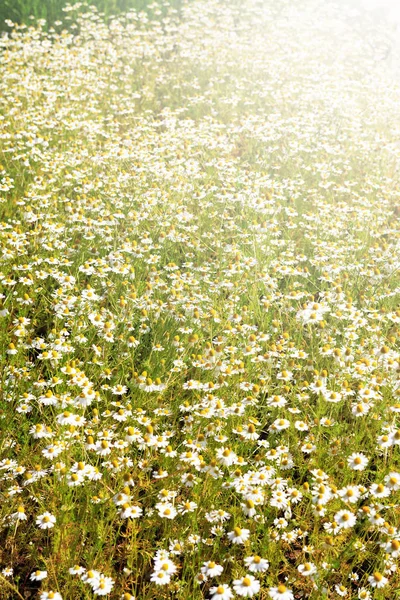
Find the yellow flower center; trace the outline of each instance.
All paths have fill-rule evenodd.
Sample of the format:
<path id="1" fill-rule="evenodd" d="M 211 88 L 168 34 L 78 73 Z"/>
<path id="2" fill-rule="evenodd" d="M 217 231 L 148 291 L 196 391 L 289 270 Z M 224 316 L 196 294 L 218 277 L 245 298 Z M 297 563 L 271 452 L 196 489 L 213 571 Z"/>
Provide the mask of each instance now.
<path id="1" fill-rule="evenodd" d="M 279 594 L 283 594 L 285 593 L 287 589 L 285 585 L 282 584 L 278 586 L 277 590 Z"/>

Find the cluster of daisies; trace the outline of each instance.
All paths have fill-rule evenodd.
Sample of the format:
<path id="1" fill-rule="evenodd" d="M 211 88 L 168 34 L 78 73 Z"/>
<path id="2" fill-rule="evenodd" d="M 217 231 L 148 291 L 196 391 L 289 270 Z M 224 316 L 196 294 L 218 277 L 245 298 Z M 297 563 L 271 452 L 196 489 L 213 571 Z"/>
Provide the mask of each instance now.
<path id="1" fill-rule="evenodd" d="M 155 1 L 146 12 L 133 11 L 110 19 L 82 5 L 66 5 L 65 20 L 47 29 L 42 22 L 13 26 L 0 40 L 0 347 L 1 357 L 0 424 L 0 593 L 1 597 L 76 598 L 220 600 L 257 597 L 275 600 L 391 599 L 400 587 L 400 431 L 399 188 L 398 184 L 400 92 L 393 31 L 382 21 L 330 0 L 244 0 L 240 2 L 194 0 L 175 10 Z"/>

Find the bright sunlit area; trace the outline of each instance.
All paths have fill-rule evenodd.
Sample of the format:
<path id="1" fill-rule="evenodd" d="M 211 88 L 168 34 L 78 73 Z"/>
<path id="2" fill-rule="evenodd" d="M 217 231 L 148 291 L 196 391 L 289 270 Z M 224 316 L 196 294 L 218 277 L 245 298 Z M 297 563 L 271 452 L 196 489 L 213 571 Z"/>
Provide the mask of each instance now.
<path id="1" fill-rule="evenodd" d="M 381 12 L 389 20 L 393 22 L 398 23 L 400 18 L 400 3 L 396 0 L 359 0 L 360 7 L 365 10 L 374 12 L 375 14 Z"/>
<path id="2" fill-rule="evenodd" d="M 3 0 L 0 4 L 0 600 L 242 600 L 398 600 L 400 587 L 400 108 L 400 3 L 387 0 L 102 0 L 72 3 L 61 0 Z"/>

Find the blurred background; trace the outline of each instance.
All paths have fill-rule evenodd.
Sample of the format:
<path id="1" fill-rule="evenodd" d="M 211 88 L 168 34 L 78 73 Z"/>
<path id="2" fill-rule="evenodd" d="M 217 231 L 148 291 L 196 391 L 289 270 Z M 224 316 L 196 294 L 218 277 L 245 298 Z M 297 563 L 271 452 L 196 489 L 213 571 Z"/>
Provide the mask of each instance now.
<path id="1" fill-rule="evenodd" d="M 193 0 L 86 0 L 79 2 L 64 0 L 0 0 L 0 35 L 10 31 L 13 24 L 29 25 L 41 18 L 44 31 L 54 27 L 57 31 L 69 28 L 69 24 L 74 21 L 74 11 L 64 11 L 66 7 L 73 6 L 80 10 L 86 6 L 94 6 L 98 12 L 103 14 L 106 21 L 113 16 L 132 10 L 145 12 L 149 19 L 161 19 L 170 8 L 174 8 L 180 18 L 183 8 Z M 400 0 L 320 0 L 321 8 L 329 4 L 339 6 L 343 12 L 344 17 L 355 31 L 368 43 L 373 50 L 377 61 L 382 61 L 382 65 L 388 66 L 396 71 L 396 79 L 400 74 Z M 274 6 L 278 11 L 284 7 L 292 7 L 301 10 L 302 5 L 307 4 L 307 0 L 253 0 L 256 5 Z M 233 4 L 240 5 L 241 0 L 220 0 L 220 3 L 228 6 Z M 376 36 L 378 31 L 380 36 L 377 43 Z"/>
<path id="2" fill-rule="evenodd" d="M 9 20 L 19 24 L 30 24 L 33 19 L 46 19 L 46 28 L 52 27 L 57 21 L 66 19 L 63 9 L 69 4 L 74 5 L 78 3 L 65 0 L 0 0 L 0 32 L 9 30 L 9 26 L 4 21 Z M 86 5 L 95 6 L 99 12 L 103 12 L 106 18 L 131 10 L 145 11 L 150 17 L 157 18 L 171 6 L 180 12 L 183 4 L 187 4 L 191 0 L 88 0 L 83 2 L 78 2 L 79 6 Z M 375 20 L 384 20 L 394 28 L 400 28 L 400 0 L 332 0 L 332 3 L 343 5 L 343 10 L 347 11 L 351 9 L 363 16 L 368 16 Z M 272 2 L 284 5 L 290 4 L 297 5 L 301 4 L 301 0 L 261 0 L 261 3 L 269 4 Z M 232 3 L 236 0 L 221 0 L 221 2 Z M 326 0 L 321 0 L 321 4 L 326 4 Z"/>
<path id="3" fill-rule="evenodd" d="M 68 4 L 76 6 L 77 2 L 68 2 L 68 0 L 0 0 L 0 31 L 5 31 L 9 30 L 9 26 L 5 22 L 7 19 L 19 24 L 31 24 L 33 19 L 45 19 L 47 28 L 53 26 L 56 22 L 60 20 L 64 21 L 66 14 L 63 10 Z M 86 5 L 95 6 L 99 12 L 103 12 L 106 18 L 131 10 L 145 11 L 151 16 L 156 18 L 162 15 L 170 6 L 180 11 L 184 0 L 90 0 L 90 2 L 79 2 L 79 6 Z"/>

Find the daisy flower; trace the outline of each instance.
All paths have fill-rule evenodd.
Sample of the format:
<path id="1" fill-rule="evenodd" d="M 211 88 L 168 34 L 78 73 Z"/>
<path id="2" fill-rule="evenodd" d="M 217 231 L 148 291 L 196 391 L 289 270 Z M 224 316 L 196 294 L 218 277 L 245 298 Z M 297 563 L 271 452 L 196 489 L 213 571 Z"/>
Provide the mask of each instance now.
<path id="1" fill-rule="evenodd" d="M 103 596 L 108 595 L 111 591 L 114 585 L 114 582 L 112 578 L 101 575 L 98 580 L 94 581 L 92 587 L 94 595 Z"/>
<path id="2" fill-rule="evenodd" d="M 294 600 L 294 596 L 291 590 L 287 588 L 284 584 L 282 584 L 277 587 L 274 587 L 270 588 L 268 593 L 271 599 L 274 600 Z"/>
<path id="3" fill-rule="evenodd" d="M 397 559 L 400 555 L 400 540 L 398 539 L 393 539 L 381 545 L 383 546 L 382 547 L 386 553 L 392 555 L 390 556 Z"/>
<path id="4" fill-rule="evenodd" d="M 128 502 L 123 504 L 121 509 L 119 513 L 119 516 L 124 519 L 129 518 L 135 519 L 139 518 L 142 514 L 143 510 L 138 506 L 134 505 L 130 505 Z"/>
<path id="5" fill-rule="evenodd" d="M 247 529 L 242 529 L 238 527 L 235 527 L 233 531 L 227 533 L 227 536 L 230 541 L 234 544 L 244 544 L 248 539 L 250 535 L 250 531 Z"/>
<path id="6" fill-rule="evenodd" d="M 379 498 L 384 498 L 389 496 L 390 494 L 390 489 L 385 486 L 386 485 L 380 484 L 375 484 L 375 483 L 370 486 L 370 494 L 372 497 Z"/>
<path id="7" fill-rule="evenodd" d="M 50 513 L 49 512 L 45 512 L 37 517 L 36 520 L 36 524 L 42 529 L 48 529 L 53 528 L 55 523 L 56 523 L 56 517 Z"/>
<path id="8" fill-rule="evenodd" d="M 345 529 L 353 527 L 356 522 L 356 516 L 350 511 L 346 510 L 342 510 L 335 514 L 334 519 L 337 524 L 343 529 Z"/>
<path id="9" fill-rule="evenodd" d="M 335 584 L 335 590 L 336 592 L 339 596 L 343 597 L 347 596 L 348 592 L 348 589 L 343 585 L 339 585 L 338 583 L 336 586 Z"/>
<path id="10" fill-rule="evenodd" d="M 43 571 L 37 570 L 30 575 L 30 580 L 33 581 L 40 581 L 46 578 L 47 576 L 47 571 Z"/>
<path id="11" fill-rule="evenodd" d="M 369 461 L 369 459 L 362 453 L 353 453 L 347 458 L 347 462 L 350 468 L 355 471 L 363 471 L 366 467 Z"/>
<path id="12" fill-rule="evenodd" d="M 357 596 L 359 600 L 370 600 L 371 598 L 371 592 L 365 589 L 366 588 L 361 588 L 358 592 L 358 596 Z"/>
<path id="13" fill-rule="evenodd" d="M 169 574 L 164 571 L 154 571 L 150 577 L 150 580 L 156 584 L 157 585 L 164 585 L 169 584 L 171 579 Z"/>
<path id="14" fill-rule="evenodd" d="M 173 505 L 173 504 L 167 502 L 157 503 L 156 508 L 158 511 L 159 516 L 162 518 L 170 519 L 170 520 L 174 519 L 177 514 L 177 511 Z"/>
<path id="15" fill-rule="evenodd" d="M 390 490 L 395 491 L 399 490 L 400 488 L 400 473 L 394 472 L 390 472 L 385 478 L 384 480 L 386 485 Z"/>
<path id="16" fill-rule="evenodd" d="M 161 558 L 155 560 L 154 569 L 156 571 L 162 571 L 170 576 L 171 575 L 175 574 L 177 572 L 177 568 L 174 562 L 172 561 L 168 558 Z"/>
<path id="17" fill-rule="evenodd" d="M 218 577 L 223 571 L 223 566 L 219 565 L 213 561 L 208 561 L 210 562 L 204 562 L 202 567 L 201 568 L 201 573 L 207 577 Z"/>
<path id="18" fill-rule="evenodd" d="M 302 564 L 298 566 L 298 571 L 304 576 L 310 576 L 314 575 L 317 571 L 317 570 L 316 566 L 312 563 L 308 562 L 309 563 Z"/>
<path id="19" fill-rule="evenodd" d="M 247 568 L 252 572 L 266 572 L 269 567 L 269 562 L 265 559 L 261 558 L 260 556 L 256 555 L 257 556 L 252 556 L 244 558 L 244 562 Z"/>
<path id="20" fill-rule="evenodd" d="M 216 452 L 217 459 L 218 459 L 220 463 L 227 467 L 232 466 L 230 465 L 236 464 L 237 460 L 237 455 L 229 448 L 219 448 Z"/>
<path id="21" fill-rule="evenodd" d="M 27 520 L 27 516 L 25 512 L 25 508 L 21 505 L 22 506 L 19 506 L 17 510 L 12 516 L 15 520 Z"/>
<path id="22" fill-rule="evenodd" d="M 388 582 L 388 580 L 385 576 L 378 572 L 374 572 L 368 579 L 369 584 L 373 587 L 379 589 L 383 588 Z"/>
<path id="23" fill-rule="evenodd" d="M 73 567 L 69 568 L 69 573 L 71 574 L 82 575 L 84 572 L 85 574 L 85 568 L 81 566 L 77 565 L 76 565 Z"/>
<path id="24" fill-rule="evenodd" d="M 224 584 L 216 586 L 210 588 L 211 600 L 228 600 L 232 599 L 234 595 L 233 594 L 231 589 L 228 585 Z"/>
<path id="25" fill-rule="evenodd" d="M 233 582 L 233 588 L 235 592 L 238 596 L 251 598 L 252 597 L 259 592 L 260 588 L 260 584 L 259 580 L 255 579 L 255 577 L 251 575 L 246 575 L 246 576 Z"/>

